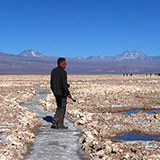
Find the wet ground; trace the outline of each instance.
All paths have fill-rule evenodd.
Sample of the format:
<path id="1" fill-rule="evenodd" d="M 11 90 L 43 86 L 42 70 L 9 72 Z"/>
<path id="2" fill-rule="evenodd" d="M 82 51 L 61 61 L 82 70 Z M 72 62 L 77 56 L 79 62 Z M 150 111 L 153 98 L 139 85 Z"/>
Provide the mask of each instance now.
<path id="1" fill-rule="evenodd" d="M 38 128 L 36 136 L 35 141 L 29 148 L 29 153 L 26 157 L 27 160 L 39 159 L 40 160 L 51 160 L 55 159 L 60 160 L 82 160 L 80 159 L 86 160 L 90 158 L 84 153 L 83 153 L 80 147 L 79 141 L 80 135 L 81 137 L 79 130 L 77 130 L 74 126 L 72 122 L 67 119 L 65 119 L 65 126 L 69 126 L 67 130 L 59 129 L 51 129 L 51 126 L 52 118 L 54 114 L 53 112 L 44 111 L 44 110 L 41 106 L 36 103 L 40 99 L 44 100 L 49 92 L 44 90 L 39 87 L 41 86 L 36 86 L 36 89 L 39 96 L 34 97 L 33 101 L 22 104 L 22 106 L 26 107 L 32 110 L 37 114 L 38 118 L 42 123 L 43 127 Z"/>

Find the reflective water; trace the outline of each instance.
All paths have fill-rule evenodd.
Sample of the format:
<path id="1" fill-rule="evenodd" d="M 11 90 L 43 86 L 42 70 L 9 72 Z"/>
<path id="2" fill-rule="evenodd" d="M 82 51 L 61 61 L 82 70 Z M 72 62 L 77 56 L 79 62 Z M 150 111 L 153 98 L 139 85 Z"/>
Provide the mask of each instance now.
<path id="1" fill-rule="evenodd" d="M 118 140 L 131 141 L 151 141 L 155 140 L 156 141 L 160 141 L 158 138 L 160 138 L 160 135 L 158 136 L 144 135 L 136 134 L 136 132 L 131 132 L 133 133 L 124 134 L 116 135 L 118 136 L 114 139 L 111 140 L 115 141 L 114 140 L 118 141 L 116 140 L 120 141 Z"/>
<path id="2" fill-rule="evenodd" d="M 142 110 L 138 109 L 134 110 L 126 111 L 122 112 L 128 114 L 128 115 L 137 113 L 138 112 L 143 111 L 149 114 L 154 114 L 152 113 L 160 111 L 160 109 L 147 111 Z"/>

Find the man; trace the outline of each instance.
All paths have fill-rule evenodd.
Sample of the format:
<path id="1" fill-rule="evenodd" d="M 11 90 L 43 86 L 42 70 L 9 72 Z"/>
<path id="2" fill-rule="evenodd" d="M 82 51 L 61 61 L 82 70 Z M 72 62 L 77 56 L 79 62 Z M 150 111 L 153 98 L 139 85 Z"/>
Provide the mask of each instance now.
<path id="1" fill-rule="evenodd" d="M 57 61 L 58 67 L 54 68 L 51 73 L 51 79 L 50 83 L 51 85 L 51 89 L 55 97 L 57 105 L 57 107 L 53 120 L 52 124 L 52 128 L 63 129 L 68 129 L 68 127 L 65 127 L 64 124 L 65 110 L 66 112 L 67 96 L 68 98 L 72 98 L 72 97 L 70 93 L 68 87 L 69 89 L 69 84 L 67 82 L 67 73 L 64 69 L 66 68 L 66 62 L 65 58 L 59 58 Z"/>

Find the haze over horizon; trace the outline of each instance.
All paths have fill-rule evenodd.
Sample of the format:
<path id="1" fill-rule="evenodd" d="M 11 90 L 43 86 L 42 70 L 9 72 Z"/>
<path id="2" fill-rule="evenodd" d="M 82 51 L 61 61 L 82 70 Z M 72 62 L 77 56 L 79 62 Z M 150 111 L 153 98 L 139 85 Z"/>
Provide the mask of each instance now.
<path id="1" fill-rule="evenodd" d="M 91 56 L 106 56 L 111 57 L 122 53 L 128 50 L 137 50 L 149 56 L 160 56 L 160 21 L 159 23 L 160 15 L 160 0 L 126 0 L 100 0 L 102 1 L 94 0 L 83 0 L 79 1 L 71 0 L 66 1 L 50 0 L 45 1 L 41 0 L 15 0 L 1 1 L 0 9 L 1 11 L 0 17 L 1 21 L 0 34 L 1 32 L 0 41 L 0 52 L 12 54 L 18 54 L 25 50 L 34 49 L 47 56 L 79 57 L 80 56 L 85 58 Z"/>

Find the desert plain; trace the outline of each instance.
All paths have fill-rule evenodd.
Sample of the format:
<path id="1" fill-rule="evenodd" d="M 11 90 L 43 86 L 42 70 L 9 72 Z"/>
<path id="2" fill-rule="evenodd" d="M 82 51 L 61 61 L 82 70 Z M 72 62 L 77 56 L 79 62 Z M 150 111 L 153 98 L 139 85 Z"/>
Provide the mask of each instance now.
<path id="1" fill-rule="evenodd" d="M 160 110 L 160 76 L 154 75 L 134 75 L 130 76 L 118 75 L 68 75 L 68 82 L 70 85 L 70 91 L 74 99 L 76 99 L 76 104 L 69 98 L 67 104 L 66 117 L 72 120 L 82 134 L 79 142 L 83 151 L 90 155 L 90 159 L 105 159 L 109 160 L 116 159 L 142 159 L 147 160 L 151 159 L 155 160 L 160 159 Z M 44 89 L 50 91 L 45 100 L 40 99 L 37 103 L 45 108 L 44 110 L 55 112 L 56 106 L 54 97 L 50 89 L 50 75 L 1 75 L 0 78 L 0 135 L 0 159 L 24 159 L 28 152 L 28 144 L 33 143 L 35 139 L 34 129 L 42 126 L 35 113 L 27 108 L 21 106 L 21 104 L 32 100 L 37 94 L 34 86 L 39 85 Z M 117 140 L 116 137 L 121 134 L 127 134 L 130 133 L 134 133 L 140 135 L 158 136 L 153 140 Z M 128 113 L 134 110 L 138 110 L 138 112 Z M 148 113 L 151 109 L 153 113 Z"/>

